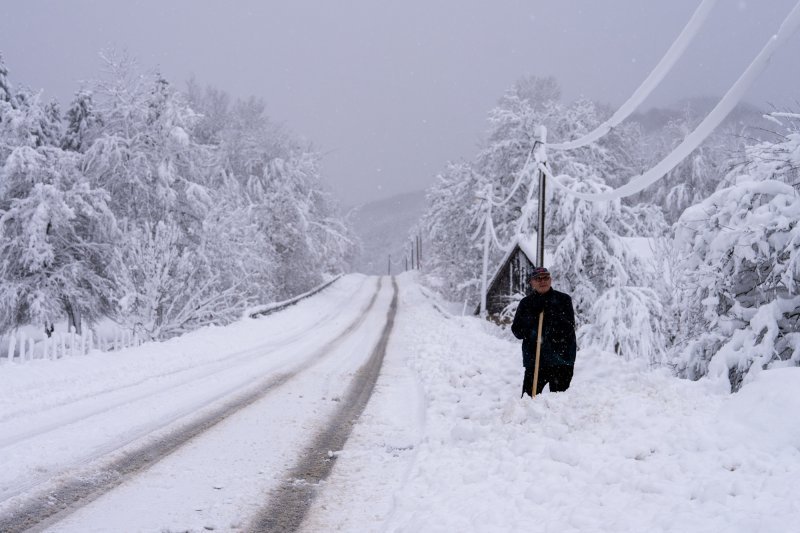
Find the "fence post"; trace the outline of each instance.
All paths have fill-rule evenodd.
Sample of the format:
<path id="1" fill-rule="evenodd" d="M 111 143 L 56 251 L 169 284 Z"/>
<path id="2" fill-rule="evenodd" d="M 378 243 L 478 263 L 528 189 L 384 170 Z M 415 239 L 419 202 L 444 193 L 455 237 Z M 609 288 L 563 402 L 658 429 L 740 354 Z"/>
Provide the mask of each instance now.
<path id="1" fill-rule="evenodd" d="M 417 270 L 421 269 L 421 236 L 417 235 L 415 239 L 416 248 L 417 264 Z"/>
<path id="2" fill-rule="evenodd" d="M 11 333 L 8 337 L 8 347 L 7 351 L 8 357 L 9 362 L 13 361 L 15 350 L 16 352 L 16 337 L 15 333 Z"/>

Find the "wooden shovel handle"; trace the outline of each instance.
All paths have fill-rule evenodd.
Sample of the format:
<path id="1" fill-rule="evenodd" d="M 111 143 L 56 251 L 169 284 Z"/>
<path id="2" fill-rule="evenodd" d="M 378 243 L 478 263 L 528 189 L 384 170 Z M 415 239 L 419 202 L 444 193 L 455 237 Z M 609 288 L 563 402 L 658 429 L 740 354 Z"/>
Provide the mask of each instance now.
<path id="1" fill-rule="evenodd" d="M 542 340 L 542 332 L 544 312 L 542 311 L 539 315 L 538 327 L 537 332 L 537 340 L 535 358 L 534 373 L 532 385 L 531 397 L 534 398 L 536 395 L 537 386 L 538 382 L 538 377 L 540 360 L 540 356 Z"/>

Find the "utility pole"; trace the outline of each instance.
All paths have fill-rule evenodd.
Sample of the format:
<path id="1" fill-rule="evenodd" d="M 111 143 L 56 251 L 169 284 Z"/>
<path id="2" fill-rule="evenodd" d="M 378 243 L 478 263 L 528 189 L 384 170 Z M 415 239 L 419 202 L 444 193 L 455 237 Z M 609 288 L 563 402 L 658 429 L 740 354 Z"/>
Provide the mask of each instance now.
<path id="1" fill-rule="evenodd" d="M 544 172 L 536 166 L 539 179 L 538 225 L 537 235 L 538 239 L 537 248 L 537 267 L 544 267 L 545 218 L 546 184 L 546 177 Z M 546 130 L 544 126 L 539 126 L 536 131 L 534 153 L 536 162 L 540 164 L 547 165 L 545 146 L 546 138 Z"/>
<path id="2" fill-rule="evenodd" d="M 487 183 L 485 190 L 476 194 L 476 197 L 483 202 L 485 211 L 483 224 L 484 232 L 483 255 L 481 285 L 480 316 L 486 318 L 487 296 L 487 282 L 489 254 L 489 249 L 491 242 L 492 222 L 491 215 L 493 186 Z"/>
<path id="3" fill-rule="evenodd" d="M 547 164 L 546 145 L 546 128 L 543 126 L 538 126 L 535 131 L 534 152 L 534 158 L 537 164 L 537 170 L 539 177 L 538 232 L 537 261 L 537 267 L 544 267 L 545 216 L 545 196 L 546 177 L 544 173 L 538 166 Z M 534 373 L 532 383 L 531 397 L 535 398 L 538 385 L 538 377 L 540 361 L 544 312 L 542 311 L 539 315 L 538 321 L 537 338 L 535 357 Z"/>
<path id="4" fill-rule="evenodd" d="M 389 254 L 387 264 L 387 275 L 391 276 L 391 254 Z"/>

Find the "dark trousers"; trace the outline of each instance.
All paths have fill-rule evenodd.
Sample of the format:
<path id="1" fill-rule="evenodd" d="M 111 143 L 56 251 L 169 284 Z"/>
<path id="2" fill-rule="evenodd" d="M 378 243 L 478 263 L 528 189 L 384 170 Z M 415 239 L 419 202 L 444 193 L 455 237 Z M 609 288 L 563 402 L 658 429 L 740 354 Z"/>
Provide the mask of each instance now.
<path id="1" fill-rule="evenodd" d="M 545 385 L 549 383 L 551 392 L 559 392 L 567 390 L 571 382 L 573 375 L 574 366 L 570 365 L 558 365 L 556 366 L 540 366 L 539 370 L 537 388 L 537 395 L 541 393 Z M 534 367 L 530 366 L 525 368 L 522 391 L 522 396 L 531 394 L 534 372 Z"/>

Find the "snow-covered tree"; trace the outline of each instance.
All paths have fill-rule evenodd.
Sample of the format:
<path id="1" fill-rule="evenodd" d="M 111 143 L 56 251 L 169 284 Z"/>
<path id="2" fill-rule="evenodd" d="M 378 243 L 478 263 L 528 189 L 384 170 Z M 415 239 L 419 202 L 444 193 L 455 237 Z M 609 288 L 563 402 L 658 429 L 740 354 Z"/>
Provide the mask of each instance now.
<path id="1" fill-rule="evenodd" d="M 182 96 L 170 88 L 169 84 L 157 74 L 136 76 L 135 65 L 112 56 L 108 59 L 110 75 L 108 80 L 100 83 L 95 93 L 100 99 L 97 107 L 103 122 L 103 133 L 86 151 L 86 171 L 95 186 L 105 188 L 111 195 L 111 206 L 118 218 L 134 221 L 155 223 L 169 217 L 178 217 L 187 234 L 196 232 L 210 203 L 210 199 L 205 188 L 213 169 L 208 163 L 204 149 L 188 135 L 197 116 L 186 104 Z"/>
<path id="2" fill-rule="evenodd" d="M 347 268 L 347 258 L 352 255 L 357 243 L 352 231 L 340 215 L 338 207 L 321 184 L 318 155 L 313 148 L 294 138 L 282 128 L 273 124 L 264 114 L 264 102 L 254 98 L 232 102 L 224 92 L 211 88 L 202 90 L 192 82 L 189 88 L 189 99 L 201 114 L 194 131 L 217 148 L 217 157 L 224 170 L 224 189 L 229 192 L 226 202 L 240 210 L 251 226 L 260 228 L 266 238 L 259 241 L 259 254 L 273 265 L 273 279 L 271 285 L 279 297 L 289 296 L 306 290 L 319 281 L 323 273 L 341 272 Z"/>
<path id="3" fill-rule="evenodd" d="M 451 296 L 465 297 L 476 300 L 477 282 L 480 278 L 480 252 L 474 260 L 472 252 L 483 247 L 483 235 L 473 235 L 473 242 L 463 243 L 464 237 L 454 232 L 473 234 L 485 217 L 475 196 L 490 186 L 492 191 L 492 225 L 495 231 L 490 252 L 490 263 L 495 266 L 519 235 L 535 234 L 538 205 L 536 166 L 531 157 L 536 126 L 547 125 L 549 139 L 568 140 L 581 135 L 600 124 L 611 112 L 583 98 L 568 105 L 560 103 L 557 83 L 551 78 L 527 78 L 516 83 L 489 113 L 489 130 L 486 144 L 472 164 L 462 167 L 450 167 L 429 193 L 430 210 L 426 217 L 426 226 L 436 234 L 427 266 L 456 287 L 473 287 L 470 292 Z M 568 289 L 580 291 L 577 299 L 579 316 L 585 318 L 594 299 L 612 284 L 624 285 L 637 277 L 637 266 L 621 244 L 619 237 L 649 224 L 651 231 L 663 233 L 664 228 L 646 221 L 648 211 L 625 207 L 618 202 L 595 205 L 578 200 L 551 186 L 548 191 L 545 227 L 551 247 L 559 243 L 554 260 L 564 275 L 560 279 Z M 604 176 L 613 178 L 641 165 L 636 146 L 639 130 L 635 127 L 623 126 L 616 129 L 614 133 L 584 148 L 567 152 L 552 151 L 548 154 L 551 167 L 559 174 L 566 174 L 573 187 L 584 181 L 590 189 L 606 188 Z M 452 271 L 445 277 L 445 270 L 456 255 L 460 255 L 461 271 Z"/>
<path id="4" fill-rule="evenodd" d="M 16 139 L 14 123 L 19 120 L 19 116 L 15 109 L 12 88 L 8 80 L 8 70 L 0 52 L 0 162 L 3 162 L 15 146 L 19 145 Z"/>
<path id="5" fill-rule="evenodd" d="M 478 177 L 468 163 L 450 163 L 437 177 L 434 186 L 428 190 L 427 197 L 429 208 L 422 221 L 422 225 L 425 230 L 428 251 L 423 266 L 427 279 L 449 298 L 456 301 L 469 300 L 476 303 L 480 286 L 481 258 L 480 242 L 472 237 L 480 222 L 481 214 L 481 202 L 475 194 L 479 186 Z"/>
<path id="6" fill-rule="evenodd" d="M 281 293 L 277 285 L 274 273 L 278 267 L 278 259 L 268 235 L 259 222 L 256 209 L 252 206 L 244 205 L 238 196 L 229 195 L 221 197 L 219 202 L 212 207 L 204 222 L 203 239 L 198 253 L 208 261 L 210 269 L 217 274 L 215 281 L 217 291 L 223 291 L 232 286 L 238 287 L 238 295 L 243 306 L 278 300 Z"/>
<path id="7" fill-rule="evenodd" d="M 7 70 L 0 59 L 0 164 L 4 161 L 15 148 L 25 146 L 31 147 L 50 146 L 58 146 L 61 133 L 60 114 L 57 103 L 53 101 L 48 104 L 41 104 L 41 93 L 35 93 L 25 87 L 12 93 L 12 88 L 7 79 Z"/>
<path id="8" fill-rule="evenodd" d="M 81 317 L 95 320 L 105 313 L 110 290 L 106 270 L 110 257 L 110 243 L 115 231 L 115 219 L 107 205 L 108 196 L 104 191 L 91 188 L 78 169 L 78 161 L 75 155 L 50 146 L 20 147 L 13 151 L 0 172 L 0 277 L 0 322 L 3 330 L 30 323 L 40 325 L 50 332 L 55 322 L 66 316 L 70 327 L 81 330 Z"/>
<path id="9" fill-rule="evenodd" d="M 578 324 L 585 323 L 588 318 L 590 310 L 601 294 L 610 288 L 628 286 L 639 286 L 643 282 L 641 266 L 612 227 L 623 215 L 620 201 L 588 202 L 557 189 L 548 206 L 557 227 L 564 228 L 562 233 L 552 239 L 554 246 L 552 262 L 554 272 L 560 283 L 571 291 Z M 606 192 L 610 188 L 594 175 L 578 176 L 560 176 L 560 181 L 569 188 L 584 193 Z"/>
<path id="10" fill-rule="evenodd" d="M 0 101 L 7 102 L 11 102 L 12 93 L 7 79 L 8 75 L 8 71 L 3 58 L 2 53 L 0 53 Z"/>
<path id="11" fill-rule="evenodd" d="M 223 91 L 214 87 L 208 86 L 203 89 L 193 77 L 187 84 L 186 97 L 190 107 L 200 115 L 195 123 L 192 133 L 200 144 L 221 146 L 230 132 L 233 119 L 232 114 L 232 101 L 230 95 Z"/>
<path id="12" fill-rule="evenodd" d="M 67 123 L 62 142 L 62 148 L 69 151 L 83 152 L 89 147 L 99 133 L 98 129 L 101 124 L 100 118 L 95 111 L 92 92 L 88 90 L 80 90 L 75 96 L 67 111 L 65 118 Z"/>
<path id="13" fill-rule="evenodd" d="M 210 89 L 203 92 L 191 84 L 186 98 L 157 73 L 142 73 L 131 58 L 111 52 L 105 54 L 105 76 L 90 89 L 78 92 L 66 112 L 64 133 L 57 104 L 41 104 L 41 93 L 11 89 L 4 64 L 0 60 L 0 233 L 0 313 L 5 329 L 35 322 L 51 331 L 54 323 L 66 314 L 70 325 L 80 329 L 81 318 L 109 316 L 146 338 L 165 338 L 211 322 L 223 323 L 238 317 L 245 306 L 295 295 L 320 282 L 324 275 L 342 272 L 358 243 L 331 196 L 322 185 L 318 151 L 266 118 L 263 101 L 253 98 L 233 102 L 224 92 Z"/>
<path id="14" fill-rule="evenodd" d="M 682 161 L 661 180 L 633 198 L 638 201 L 645 200 L 661 207 L 667 220 L 671 224 L 677 220 L 686 208 L 706 198 L 719 186 L 721 181 L 730 169 L 732 160 L 743 150 L 743 141 L 742 126 L 731 122 L 727 122 L 717 130 L 698 148 Z M 703 118 L 691 104 L 687 104 L 678 115 L 671 119 L 664 127 L 657 130 L 650 142 L 654 147 L 650 163 L 653 164 L 665 156 L 695 128 Z"/>
<path id="15" fill-rule="evenodd" d="M 33 147 L 46 146 L 59 146 L 61 135 L 61 119 L 58 104 L 54 101 L 44 105 L 41 101 L 42 93 L 34 93 L 27 89 L 22 89 L 15 95 L 16 108 L 21 116 L 21 121 L 18 125 L 17 134 L 23 138 L 25 144 Z"/>
<path id="16" fill-rule="evenodd" d="M 324 272 L 342 271 L 342 259 L 353 242 L 345 227 L 331 217 L 320 182 L 316 155 L 310 152 L 302 152 L 286 160 L 278 158 L 269 161 L 261 179 L 252 179 L 248 187 L 248 192 L 258 205 L 261 213 L 259 218 L 277 256 L 276 284 L 284 297 L 301 292 L 319 283 Z M 316 265 L 309 270 L 308 265 Z"/>
<path id="17" fill-rule="evenodd" d="M 531 199 L 536 173 L 531 154 L 535 139 L 534 132 L 536 126 L 552 124 L 564 107 L 557 101 L 560 91 L 556 82 L 551 78 L 531 78 L 519 79 L 488 114 L 489 129 L 486 147 L 478 154 L 472 167 L 476 175 L 474 194 L 485 189 L 486 184 L 491 184 L 495 203 L 492 210 L 495 228 L 500 241 L 506 243 L 522 231 L 528 231 L 527 218 L 536 214 L 530 211 Z M 492 255 L 494 262 L 502 256 L 503 251 L 495 249 Z"/>

